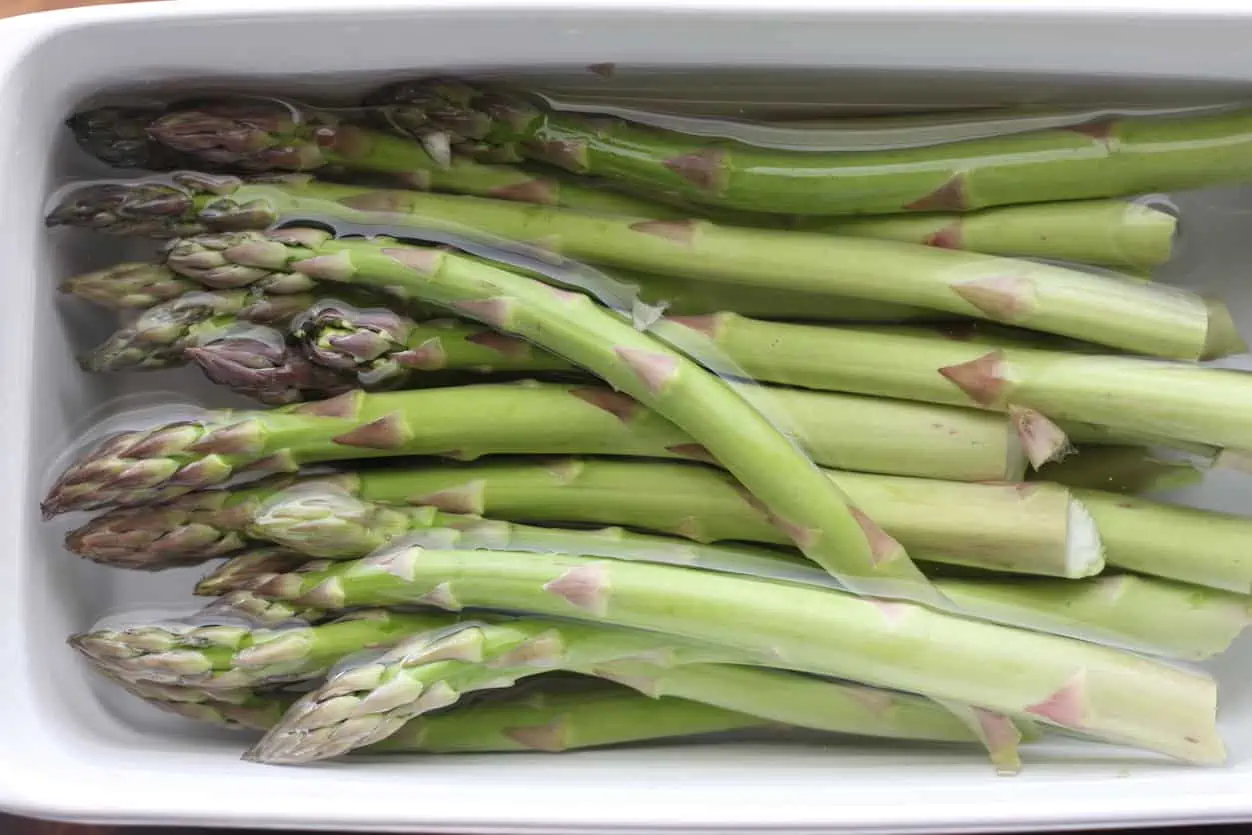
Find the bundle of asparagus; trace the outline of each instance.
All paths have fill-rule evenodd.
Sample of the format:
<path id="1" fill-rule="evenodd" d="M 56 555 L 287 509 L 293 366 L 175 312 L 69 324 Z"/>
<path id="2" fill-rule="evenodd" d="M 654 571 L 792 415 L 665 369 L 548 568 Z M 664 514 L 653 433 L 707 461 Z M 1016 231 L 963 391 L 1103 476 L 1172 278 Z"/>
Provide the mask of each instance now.
<path id="1" fill-rule="evenodd" d="M 44 515 L 102 510 L 67 534 L 68 550 L 109 567 L 153 571 L 217 561 L 194 589 L 212 602 L 186 616 L 102 623 L 69 639 L 98 674 L 162 711 L 255 734 L 247 760 L 296 764 L 358 752 L 550 751 L 720 733 L 787 729 L 981 746 L 1001 772 L 1020 768 L 1019 746 L 1052 731 L 1208 764 L 1223 760 L 1213 680 L 1178 664 L 1221 654 L 1252 619 L 1252 520 L 1143 497 L 1245 462 L 1252 443 L 1252 383 L 1203 363 L 1247 350 L 1224 304 L 1142 277 L 1171 258 L 1175 217 L 1124 197 L 1244 179 L 1247 113 L 1128 120 L 889 152 L 783 152 L 548 110 L 523 92 L 438 79 L 380 89 L 349 112 L 229 96 L 79 112 L 68 123 L 82 147 L 104 162 L 168 175 L 76 186 L 60 194 L 47 223 L 166 241 L 153 257 L 66 279 L 62 291 L 120 315 L 120 329 L 80 361 L 93 374 L 194 366 L 225 388 L 271 408 L 234 408 L 110 435 L 64 469 L 42 503 Z"/>

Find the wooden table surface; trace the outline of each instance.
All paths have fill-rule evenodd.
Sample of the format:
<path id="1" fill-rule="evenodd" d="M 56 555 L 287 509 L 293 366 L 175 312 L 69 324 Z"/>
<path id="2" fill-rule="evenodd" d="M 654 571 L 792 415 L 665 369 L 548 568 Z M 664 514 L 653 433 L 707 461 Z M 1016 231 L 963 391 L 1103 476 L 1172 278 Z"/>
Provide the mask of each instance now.
<path id="1" fill-rule="evenodd" d="M 222 830 L 215 830 L 180 827 L 163 827 L 156 829 L 136 827 L 100 827 L 37 821 L 0 814 L 0 835 L 211 835 L 215 832 L 222 835 Z M 0 17 L 72 6 L 99 5 L 110 2 L 137 2 L 143 0 L 0 0 Z M 1235 825 L 1231 826 L 1197 827 L 1169 830 L 1184 835 L 1252 835 L 1252 825 Z M 262 835 L 259 831 L 234 830 L 230 835 Z M 1145 835 L 1153 830 L 1126 830 L 1124 835 Z"/>

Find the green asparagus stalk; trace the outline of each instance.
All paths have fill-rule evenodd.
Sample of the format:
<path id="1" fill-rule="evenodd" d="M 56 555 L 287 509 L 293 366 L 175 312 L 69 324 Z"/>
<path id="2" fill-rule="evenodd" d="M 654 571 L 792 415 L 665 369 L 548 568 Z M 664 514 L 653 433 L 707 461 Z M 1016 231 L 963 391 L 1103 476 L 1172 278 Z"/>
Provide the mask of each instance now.
<path id="1" fill-rule="evenodd" d="M 701 221 L 673 221 L 592 215 L 552 207 L 525 207 L 481 198 L 350 187 L 304 181 L 249 183 L 183 175 L 173 185 L 151 181 L 98 183 L 70 191 L 47 217 L 48 224 L 83 226 L 108 233 L 173 237 L 216 231 L 263 228 L 299 216 L 458 235 L 527 242 L 593 263 L 690 278 L 878 300 L 1013 324 L 1146 354 L 1189 360 L 1220 354 L 1233 340 L 1233 327 L 1223 307 L 1177 289 L 1043 264 L 891 241 L 841 237 L 803 232 L 724 227 Z M 242 242 L 237 246 L 199 244 L 174 249 L 171 266 L 185 275 L 208 261 L 205 249 L 232 262 L 261 267 L 279 264 Z"/>
<path id="2" fill-rule="evenodd" d="M 519 202 L 570 206 L 587 211 L 622 214 L 655 214 L 660 217 L 679 216 L 676 210 L 570 178 L 544 177 L 513 166 L 486 165 L 462 158 L 452 159 L 445 150 L 436 154 L 416 142 L 344 121 L 335 113 L 262 98 L 218 97 L 172 103 L 164 109 L 102 108 L 77 114 L 68 121 L 81 148 L 113 165 L 164 170 L 208 165 L 215 170 L 254 171 L 323 171 L 393 175 L 407 187 L 474 194 Z"/>
<path id="3" fill-rule="evenodd" d="M 860 322 L 899 322 L 943 319 L 943 313 L 862 299 L 835 297 L 746 285 L 724 284 L 613 269 L 611 277 L 635 287 L 639 300 L 650 305 L 662 305 L 674 315 L 697 315 L 731 309 L 750 316 L 784 320 Z M 63 282 L 61 291 L 116 310 L 144 309 L 202 289 L 237 289 L 241 278 L 256 275 L 254 270 L 238 267 L 199 271 L 198 280 L 177 274 L 162 263 L 124 262 L 112 267 L 75 276 Z M 255 290 L 277 294 L 314 291 L 325 286 L 302 275 L 288 273 L 252 285 Z M 430 311 L 422 316 L 438 316 L 439 311 Z"/>
<path id="4" fill-rule="evenodd" d="M 736 540 L 777 543 L 777 535 L 763 531 L 758 520 L 743 515 L 741 506 L 716 485 L 725 477 L 712 470 L 662 462 L 591 461 L 555 463 L 538 464 L 488 462 L 466 467 L 429 468 L 393 476 L 408 489 L 407 499 L 375 494 L 377 501 L 402 501 L 505 519 L 618 525 L 673 534 L 701 541 Z M 1074 490 L 1073 495 L 1093 520 L 1107 565 L 1164 578 L 1246 594 L 1252 591 L 1252 568 L 1244 557 L 1252 535 L 1252 520 L 1240 516 L 1171 505 L 1094 490 Z M 1089 567 L 1058 576 L 1076 577 L 1099 571 L 1085 547 L 1074 548 L 1073 565 Z M 1014 571 L 1015 557 L 988 549 L 983 567 Z M 911 536 L 891 519 L 884 506 L 875 513 L 895 536 L 907 542 Z M 968 509 L 971 529 L 1003 516 Z M 950 559 L 961 547 L 952 542 L 933 548 Z M 1082 524 L 1076 527 L 1073 542 L 1091 542 Z M 916 507 L 935 506 L 919 495 L 910 499 Z M 1014 486 L 1003 485 L 1005 510 Z M 856 498 L 873 511 L 868 494 Z M 941 515 L 958 512 L 945 507 Z"/>
<path id="5" fill-rule="evenodd" d="M 670 320 L 706 337 L 750 375 L 776 383 L 1003 411 L 1024 407 L 1053 419 L 1075 439 L 1090 437 L 1075 422 L 1109 427 L 1124 438 L 1174 438 L 1195 443 L 1244 449 L 1252 445 L 1242 407 L 1252 409 L 1252 377 L 1241 372 L 1135 358 L 1046 350 L 955 339 L 925 328 L 822 327 L 755 321 L 728 312 L 709 316 Z"/>
<path id="6" fill-rule="evenodd" d="M 593 673 L 662 700 L 675 696 L 795 726 L 841 733 L 862 733 L 864 718 L 850 722 L 844 712 L 850 707 L 858 714 L 877 701 L 872 711 L 892 714 L 889 728 L 900 725 L 930 728 L 938 717 L 932 700 L 767 669 L 726 664 L 689 664 L 667 668 L 644 661 L 625 660 L 597 666 Z M 950 708 L 952 718 L 963 721 L 988 750 L 995 765 L 1002 773 L 1016 773 L 1022 768 L 1017 746 L 1026 735 L 1035 736 L 1032 724 L 1024 720 L 1013 720 L 986 710 L 955 705 Z"/>
<path id="7" fill-rule="evenodd" d="M 469 513 L 515 520 L 621 525 L 675 534 L 699 541 L 742 540 L 784 545 L 788 542 L 729 475 L 703 467 L 640 462 L 567 460 L 556 462 L 491 464 L 478 468 L 373 469 L 314 481 L 304 489 L 329 487 L 371 502 L 428 505 L 448 513 Z M 1063 488 L 1040 484 L 969 484 L 925 479 L 828 472 L 828 476 L 868 514 L 883 519 L 888 533 L 929 558 L 1002 570 L 1077 578 L 1099 572 L 1102 565 L 1100 544 L 1085 511 Z M 291 481 L 281 480 L 259 486 L 192 493 L 167 504 L 109 513 L 69 534 L 66 545 L 73 551 L 105 564 L 153 570 L 226 555 L 247 546 L 247 531 Z M 570 483 L 585 489 L 559 490 Z"/>
<path id="8" fill-rule="evenodd" d="M 486 372 L 496 371 L 573 372 L 575 366 L 526 342 L 474 325 L 439 321 L 420 324 L 401 314 L 376 310 L 361 311 L 346 303 L 326 299 L 298 318 L 294 334 L 312 361 L 345 374 L 355 373 L 357 381 L 366 389 L 405 387 L 432 369 L 464 369 Z M 728 374 L 748 367 L 758 380 L 790 382 L 797 378 L 812 388 L 822 388 L 821 355 L 789 350 L 794 336 L 807 337 L 807 330 L 789 331 L 784 324 L 770 330 L 775 323 L 751 322 L 761 330 L 741 340 L 727 340 Z M 830 401 L 790 393 L 768 393 L 755 389 L 743 389 L 744 395 L 761 402 L 775 414 L 785 414 L 791 429 L 821 464 L 832 462 L 813 450 L 813 439 L 826 432 L 806 436 L 803 427 L 821 423 Z M 1065 453 L 1069 447 L 1065 434 L 1044 417 L 1027 409 L 1013 408 L 1010 420 L 1025 457 L 1037 467 Z M 904 459 L 927 463 L 906 473 L 969 480 L 960 467 L 930 469 L 930 455 L 898 449 L 898 439 L 914 432 L 887 417 L 886 411 L 903 417 L 899 403 L 878 404 L 883 413 L 870 418 Z M 859 470 L 867 468 L 863 463 L 840 457 L 837 467 Z M 845 427 L 849 416 L 845 413 L 838 418 Z M 836 371 L 834 386 L 843 382 Z M 857 404 L 868 409 L 870 400 Z"/>
<path id="9" fill-rule="evenodd" d="M 437 595 L 446 607 L 489 607 L 651 630 L 756 654 L 761 665 L 827 675 L 979 706 L 1010 715 L 1026 715 L 1097 738 L 1134 745 L 1195 762 L 1220 762 L 1225 756 L 1214 726 L 1216 687 L 1207 677 L 1137 656 L 1080 641 L 955 617 L 915 604 L 854 597 L 841 592 L 654 564 L 511 552 L 465 552 L 411 548 L 380 552 L 365 560 L 336 564 L 322 571 L 257 578 L 249 588 L 262 596 L 333 607 L 402 603 Z M 296 710 L 288 719 L 299 724 L 302 713 Z M 261 752 L 271 754 L 276 749 L 263 743 Z"/>
<path id="10" fill-rule="evenodd" d="M 494 549 L 581 554 L 694 566 L 825 586 L 835 584 L 830 576 L 792 552 L 735 544 L 712 545 L 612 528 L 577 530 L 532 526 L 486 519 L 474 515 L 446 513 L 427 507 L 392 506 L 363 501 L 337 489 L 323 485 L 302 486 L 282 492 L 261 507 L 247 534 L 314 557 L 335 560 L 360 558 L 399 539 L 414 545 L 447 549 Z"/>
<path id="11" fill-rule="evenodd" d="M 241 623 L 198 625 L 170 621 L 122 629 L 101 629 L 72 636 L 68 642 L 98 665 L 130 679 L 215 690 L 256 687 L 318 678 L 344 657 L 364 649 L 394 645 L 405 637 L 446 627 L 456 620 L 445 614 L 391 612 L 374 608 L 319 625 L 288 625 L 275 628 L 257 628 Z"/>
<path id="12" fill-rule="evenodd" d="M 967 211 L 998 205 L 1123 196 L 1201 187 L 1245 180 L 1252 152 L 1247 137 L 1252 127 L 1252 111 L 1244 110 L 1180 117 L 1115 117 L 1067 127 L 926 146 L 875 151 L 799 151 L 768 148 L 647 128 L 619 120 L 553 111 L 536 105 L 532 99 L 506 90 L 472 86 L 456 80 L 434 79 L 390 85 L 369 97 L 391 127 L 428 142 L 449 143 L 456 154 L 500 159 L 534 158 L 574 172 L 620 181 L 640 190 L 671 194 L 698 204 L 761 212 L 809 214 L 884 214 L 913 211 Z"/>
<path id="13" fill-rule="evenodd" d="M 1028 462 L 1049 460 L 1068 448 L 1066 435 L 1039 414 L 1018 408 L 1005 419 L 967 409 L 793 389 L 764 389 L 734 381 L 741 393 L 786 419 L 788 431 L 816 462 L 841 469 L 932 477 L 965 481 L 1021 479 Z M 382 329 L 360 329 L 349 335 L 350 342 L 338 349 L 328 341 L 309 350 L 333 376 L 325 394 L 333 395 L 347 379 L 369 390 L 440 385 L 441 375 L 454 375 L 466 369 L 450 369 L 452 363 L 508 354 L 499 364 L 504 367 L 528 364 L 512 347 L 526 345 L 494 332 L 471 325 L 408 330 L 413 349 L 400 352 L 405 363 L 444 367 L 438 371 L 409 371 L 407 376 L 390 375 L 395 354 L 385 351 L 373 361 L 360 364 L 354 377 L 348 349 L 367 357 L 381 341 Z M 288 374 L 285 369 L 303 370 L 307 361 L 294 350 L 277 348 L 259 361 L 249 332 L 222 335 L 195 348 L 190 355 L 215 382 L 270 403 L 315 398 L 320 375 Z M 622 415 L 635 429 L 658 420 L 631 417 L 638 405 L 607 393 L 597 396 L 605 403 L 620 403 Z M 692 448 L 690 437 L 657 445 L 644 454 L 666 458 Z M 550 443 L 536 439 L 528 451 L 547 452 Z M 556 364 L 538 354 L 535 365 Z M 583 425 L 574 413 L 571 428 Z M 302 331 L 311 339 L 314 331 L 307 327 Z M 473 439 L 468 427 L 463 437 Z M 616 447 L 620 455 L 630 450 Z"/>
<path id="14" fill-rule="evenodd" d="M 770 285 L 763 281 L 758 285 L 654 274 L 622 269 L 602 271 L 611 278 L 624 282 L 633 289 L 638 300 L 647 305 L 660 306 L 670 315 L 699 315 L 730 309 L 746 315 L 775 320 L 787 320 L 878 323 L 952 320 L 952 315 L 931 309 L 884 302 L 868 299 L 801 291 Z"/>
<path id="15" fill-rule="evenodd" d="M 336 756 L 385 739 L 401 729 L 406 722 L 429 711 L 455 704 L 464 692 L 510 687 L 519 679 L 580 664 L 592 665 L 622 658 L 654 657 L 666 665 L 744 657 L 743 653 L 655 632 L 615 629 L 595 625 L 526 618 L 494 624 L 464 623 L 443 630 L 416 635 L 373 661 L 350 667 L 297 701 L 278 724 L 245 755 L 245 759 L 263 762 L 304 762 Z"/>
<path id="16" fill-rule="evenodd" d="M 265 762 L 304 762 L 336 756 L 389 737 L 429 709 L 455 703 L 465 692 L 506 683 L 552 670 L 575 670 L 595 675 L 615 663 L 642 658 L 655 675 L 690 666 L 694 672 L 684 677 L 687 692 L 719 701 L 713 694 L 720 676 L 735 676 L 724 664 L 701 662 L 700 658 L 726 651 L 687 645 L 672 637 L 564 622 L 524 619 L 496 625 L 467 625 L 453 633 L 435 637 L 419 636 L 402 644 L 373 663 L 345 671 L 297 702 L 281 723 L 250 751 L 247 758 Z M 773 692 L 745 693 L 736 701 L 773 719 L 789 715 L 822 729 L 896 738 L 972 741 L 978 737 L 948 710 L 925 698 L 806 678 L 789 672 L 744 669 L 737 679 Z"/>
<path id="17" fill-rule="evenodd" d="M 878 238 L 998 255 L 1041 258 L 1133 269 L 1152 269 L 1170 260 L 1177 223 L 1176 216 L 1141 203 L 1113 200 L 1092 200 L 1040 203 L 961 213 L 933 213 L 857 218 L 809 218 L 797 228 L 844 236 Z"/>
<path id="18" fill-rule="evenodd" d="M 506 520 L 612 525 L 666 533 L 705 542 L 736 540 L 780 544 L 784 540 L 752 514 L 747 515 L 726 476 L 708 468 L 664 462 L 546 460 L 541 462 L 495 462 L 354 475 L 347 489 L 370 501 L 427 505 L 451 512 L 472 513 Z M 1252 591 L 1252 569 L 1243 557 L 1252 535 L 1252 520 L 1234 515 L 1170 505 L 1093 490 L 1076 490 L 1073 495 L 1094 520 L 1107 564 L 1123 569 L 1239 593 Z M 932 527 L 915 550 L 947 555 L 970 550 L 970 530 L 983 530 L 990 520 L 1002 520 L 1010 537 L 1040 523 L 1012 517 L 1013 495 L 1042 497 L 1049 494 L 1031 493 L 1038 483 L 1019 490 L 1012 485 L 944 485 L 944 495 L 953 502 L 938 502 L 937 483 L 923 479 L 884 479 L 880 483 L 919 488 L 919 492 L 884 490 L 878 493 L 879 505 L 870 491 L 854 496 L 898 538 L 910 542 L 922 525 L 949 520 L 953 536 L 938 537 Z M 1071 518 L 1071 565 L 1069 577 L 1079 577 L 1099 570 L 1089 548 L 1093 540 L 1086 525 Z M 986 547 L 983 567 L 1011 571 L 1022 565 L 1010 552 L 1015 546 L 999 536 L 999 545 Z M 990 493 L 959 500 L 945 488 L 967 489 L 998 486 L 1002 500 L 992 503 Z M 837 473 L 848 493 L 856 493 L 845 473 Z M 1019 504 L 1016 513 L 1032 512 Z M 955 521 L 963 512 L 968 523 Z M 935 516 L 919 511 L 931 507 Z M 881 501 L 890 496 L 901 502 Z"/>
<path id="19" fill-rule="evenodd" d="M 1134 571 L 1244 594 L 1252 593 L 1252 570 L 1246 553 L 1252 534 L 1252 520 L 1242 516 L 1168 504 L 1143 498 L 1080 489 L 1073 491 L 1093 517 L 1100 532 L 1109 564 Z"/>
<path id="20" fill-rule="evenodd" d="M 117 435 L 70 468 L 49 494 L 44 511 L 49 513 L 160 501 L 225 482 L 238 472 L 295 471 L 301 465 L 359 458 L 434 455 L 464 458 L 511 453 L 634 455 L 708 459 L 693 439 L 630 399 L 597 387 L 523 383 L 370 394 L 353 391 L 334 399 L 264 411 L 210 412 L 200 424 L 187 422 Z M 931 475 L 984 472 L 992 480 L 1020 472 L 1020 455 L 1007 428 L 965 419 L 970 415 L 958 409 L 924 428 L 919 422 L 937 417 L 926 408 L 915 413 L 866 399 L 805 402 L 825 395 L 777 391 L 775 402 L 794 416 L 810 453 L 826 464 L 874 469 L 907 469 Z M 903 463 L 895 457 L 904 452 L 926 457 Z M 907 434 L 881 433 L 911 425 L 917 431 Z M 885 455 L 880 465 L 871 464 L 875 448 Z M 961 463 L 965 456 L 981 458 L 978 464 Z M 828 417 L 821 405 L 831 403 Z"/>
<path id="21" fill-rule="evenodd" d="M 451 753 L 525 751 L 555 752 L 661 740 L 756 728 L 768 724 L 756 717 L 680 698 L 651 699 L 622 688 L 599 688 L 565 692 L 548 690 L 461 706 L 452 711 L 419 717 L 402 727 L 395 735 L 367 749 L 365 753 Z"/>
<path id="22" fill-rule="evenodd" d="M 928 583 L 901 547 L 847 501 L 790 439 L 726 383 L 689 358 L 640 331 L 625 320 L 596 306 L 587 296 L 563 291 L 483 262 L 436 249 L 368 241 L 332 241 L 324 231 L 295 228 L 253 243 L 253 256 L 286 271 L 299 271 L 324 280 L 363 286 L 446 306 L 498 329 L 525 338 L 576 363 L 673 422 L 738 479 L 805 554 L 854 591 L 892 597 L 930 595 Z M 376 446 L 403 447 L 407 438 L 397 416 L 374 437 Z"/>
<path id="23" fill-rule="evenodd" d="M 363 557 L 382 547 L 401 543 L 443 550 L 497 550 L 575 554 L 681 565 L 820 587 L 833 587 L 830 575 L 790 553 L 733 545 L 683 545 L 684 541 L 630 533 L 617 528 L 593 531 L 544 528 L 437 512 L 428 507 L 400 507 L 364 502 L 335 489 L 314 486 L 289 490 L 264 505 L 248 532 L 313 557 L 338 560 Z M 951 611 L 1014 626 L 1081 638 L 1171 657 L 1204 659 L 1224 650 L 1249 622 L 1251 607 L 1247 596 L 1132 575 L 1100 577 L 1087 582 L 1013 579 L 967 580 L 944 577 L 941 572 L 932 582 L 955 607 Z M 917 557 L 925 561 L 929 555 L 918 549 Z"/>
<path id="24" fill-rule="evenodd" d="M 1071 636 L 1151 654 L 1190 660 L 1204 660 L 1224 652 L 1252 620 L 1252 602 L 1246 593 L 1234 593 L 1157 578 L 1124 574 L 1111 574 L 1078 582 L 1031 578 L 1008 583 L 994 580 L 949 578 L 936 579 L 936 583 L 952 603 L 967 615 L 994 622 L 1008 623 L 1044 632 Z"/>
<path id="25" fill-rule="evenodd" d="M 620 687 L 581 688 L 572 692 L 550 687 L 525 694 L 506 693 L 507 698 L 479 700 L 450 711 L 418 717 L 388 739 L 366 749 L 363 753 L 448 753 L 530 751 L 551 752 L 667 739 L 762 727 L 768 723 L 755 717 L 680 698 L 649 698 Z M 152 706 L 192 719 L 225 727 L 265 731 L 277 724 L 294 698 L 284 694 L 250 693 L 241 700 L 219 701 L 213 691 L 120 681 L 122 687 Z"/>

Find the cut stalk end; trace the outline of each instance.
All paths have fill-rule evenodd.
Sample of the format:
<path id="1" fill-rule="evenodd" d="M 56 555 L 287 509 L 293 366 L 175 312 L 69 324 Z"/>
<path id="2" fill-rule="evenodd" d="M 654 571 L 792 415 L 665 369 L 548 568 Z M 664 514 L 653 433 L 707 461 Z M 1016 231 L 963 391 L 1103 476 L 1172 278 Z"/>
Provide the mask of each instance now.
<path id="1" fill-rule="evenodd" d="M 1209 360 L 1246 353 L 1249 347 L 1239 332 L 1227 306 L 1223 302 L 1207 298 L 1206 303 L 1208 310 L 1208 329 L 1202 355 L 1198 359 Z"/>
<path id="2" fill-rule="evenodd" d="M 1065 574 L 1066 578 L 1075 579 L 1093 576 L 1102 572 L 1105 566 L 1104 550 L 1095 521 L 1084 505 L 1076 499 L 1071 499 L 1069 503 L 1067 528 Z"/>

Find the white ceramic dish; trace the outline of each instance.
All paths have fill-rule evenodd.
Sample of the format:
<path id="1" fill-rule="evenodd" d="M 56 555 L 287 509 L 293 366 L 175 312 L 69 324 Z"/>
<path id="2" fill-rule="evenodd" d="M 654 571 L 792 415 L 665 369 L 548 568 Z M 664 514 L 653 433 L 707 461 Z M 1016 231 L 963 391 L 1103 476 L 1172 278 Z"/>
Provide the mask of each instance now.
<path id="1" fill-rule="evenodd" d="M 68 557 L 58 543 L 64 527 L 40 524 L 35 508 L 53 457 L 88 413 L 122 391 L 78 372 L 71 358 L 100 328 L 53 299 L 57 277 L 115 259 L 117 245 L 83 233 L 47 234 L 38 219 L 46 193 L 67 175 L 89 173 L 59 123 L 78 101 L 102 87 L 239 77 L 295 91 L 320 88 L 329 74 L 363 83 L 386 73 L 593 63 L 810 67 L 841 70 L 843 99 L 872 103 L 893 96 L 946 103 L 1002 98 L 1069 101 L 1110 94 L 1145 103 L 1198 79 L 1216 97 L 1252 91 L 1252 12 L 1241 3 L 1061 2 L 698 2 L 694 0 L 498 2 L 455 0 L 416 3 L 226 0 L 93 8 L 0 22 L 0 249 L 5 254 L 4 325 L 0 330 L 0 375 L 4 388 L 0 537 L 7 547 L 0 565 L 0 808 L 70 820 L 456 832 L 972 831 L 1252 820 L 1252 642 L 1245 641 L 1213 666 L 1223 685 L 1222 725 L 1231 750 L 1231 765 L 1216 769 L 1187 768 L 1106 749 L 1053 746 L 1032 752 L 1028 769 L 1019 778 L 997 778 L 980 758 L 955 751 L 862 746 L 713 745 L 573 754 L 453 757 L 287 769 L 240 763 L 240 743 L 113 700 L 84 674 L 62 639 L 106 612 L 172 597 L 189 584 L 185 572 L 124 577 Z M 1184 205 L 1218 206 L 1217 221 L 1187 231 L 1195 284 L 1220 290 L 1252 334 L 1252 283 L 1246 279 L 1252 188 L 1186 196 Z M 1247 479 L 1218 478 L 1196 498 L 1209 506 L 1249 512 L 1252 498 Z M 978 70 L 973 86 L 938 73 Z M 146 387 L 187 379 L 145 377 Z"/>

